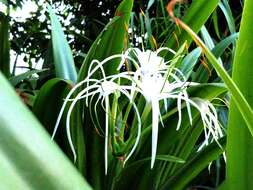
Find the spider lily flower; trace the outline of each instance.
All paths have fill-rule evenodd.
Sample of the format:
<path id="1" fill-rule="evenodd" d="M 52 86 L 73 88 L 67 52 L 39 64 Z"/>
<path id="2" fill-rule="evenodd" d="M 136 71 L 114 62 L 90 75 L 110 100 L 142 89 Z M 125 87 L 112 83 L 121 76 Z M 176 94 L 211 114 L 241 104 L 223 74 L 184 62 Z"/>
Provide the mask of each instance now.
<path id="1" fill-rule="evenodd" d="M 145 98 L 147 102 L 151 106 L 152 110 L 152 139 L 151 162 L 151 168 L 153 168 L 157 149 L 158 133 L 159 119 L 160 113 L 159 100 L 167 100 L 167 95 L 174 94 L 176 90 L 181 92 L 183 90 L 182 94 L 188 97 L 185 89 L 183 89 L 185 85 L 186 80 L 180 80 L 180 78 L 170 70 L 177 70 L 172 68 L 167 64 L 170 62 L 165 62 L 163 58 L 158 55 L 161 51 L 166 50 L 171 52 L 175 55 L 175 52 L 167 48 L 162 48 L 154 52 L 150 50 L 145 51 L 141 51 L 138 49 L 133 49 L 133 51 L 138 60 L 139 64 L 136 69 L 137 69 L 134 77 L 136 82 L 137 89 Z M 175 82 L 171 83 L 167 82 L 169 77 L 172 77 Z M 190 108 L 188 103 L 187 108 L 189 111 L 190 116 Z M 184 75 L 181 72 L 178 73 L 182 76 Z M 181 116 L 181 108 L 179 112 Z M 181 100 L 178 104 L 179 105 L 181 104 Z M 180 77 L 184 79 L 184 77 Z"/>
<path id="2" fill-rule="evenodd" d="M 186 86 L 191 84 L 184 81 L 179 80 L 177 76 L 173 74 L 169 74 L 169 76 L 173 78 L 175 81 L 170 83 L 167 79 L 167 77 L 163 76 L 162 73 L 158 73 L 154 75 L 143 75 L 137 76 L 141 78 L 140 79 L 137 83 L 137 87 L 139 92 L 144 96 L 147 102 L 151 105 L 152 113 L 152 143 L 151 164 L 151 168 L 153 168 L 156 154 L 158 137 L 158 131 L 160 112 L 159 102 L 162 100 L 167 100 L 173 96 L 179 101 L 177 101 L 179 117 L 177 130 L 178 129 L 179 129 L 181 122 L 181 100 L 187 100 L 188 96 L 186 90 Z M 192 122 L 191 112 L 190 107 L 190 105 L 188 101 L 186 101 L 187 108 L 189 117 L 190 118 L 190 122 Z"/>
<path id="3" fill-rule="evenodd" d="M 151 159 L 151 169 L 154 165 L 157 150 L 158 132 L 159 122 L 162 122 L 159 103 L 162 99 L 166 108 L 167 101 L 170 99 L 176 100 L 178 112 L 178 121 L 176 129 L 179 130 L 180 128 L 182 117 L 182 101 L 186 102 L 185 103 L 190 123 L 192 125 L 192 120 L 191 107 L 195 107 L 199 111 L 204 127 L 205 136 L 207 140 L 211 136 L 217 141 L 222 134 L 215 109 L 210 102 L 197 98 L 189 98 L 186 88 L 197 84 L 193 83 L 187 81 L 183 73 L 172 64 L 169 64 L 173 61 L 166 61 L 158 54 L 162 51 L 168 51 L 176 55 L 174 51 L 168 48 L 161 48 L 156 51 L 146 50 L 148 51 L 142 51 L 136 48 L 130 48 L 121 54 L 112 55 L 102 61 L 94 60 L 91 63 L 88 69 L 88 74 L 86 78 L 74 86 L 67 96 L 60 111 L 52 138 L 54 137 L 64 110 L 68 102 L 71 102 L 67 114 L 66 127 L 68 140 L 75 159 L 76 159 L 75 149 L 71 139 L 70 128 L 70 117 L 73 109 L 77 102 L 82 99 L 86 102 L 87 107 L 89 100 L 92 100 L 95 95 L 99 95 L 94 107 L 96 107 L 99 101 L 105 108 L 105 150 L 104 154 L 105 160 L 105 172 L 107 175 L 108 161 L 109 129 L 110 95 L 115 94 L 118 96 L 124 95 L 132 105 L 137 117 L 138 122 L 136 139 L 124 162 L 123 166 L 134 152 L 139 142 L 141 134 L 141 118 L 137 107 L 135 104 L 135 98 L 137 93 L 141 93 L 151 108 L 152 113 L 152 136 Z M 119 57 L 121 60 L 118 70 L 129 60 L 135 68 L 134 70 L 130 70 L 116 74 L 107 76 L 104 70 L 104 65 L 114 59 L 118 59 Z M 102 74 L 101 79 L 97 79 L 93 76 L 98 72 Z M 120 83 L 122 78 L 125 82 L 123 86 Z M 203 143 L 207 144 L 208 140 Z"/>
<path id="4" fill-rule="evenodd" d="M 103 80 L 99 86 L 95 85 L 91 85 L 92 88 L 88 88 L 83 90 L 77 94 L 77 96 L 73 99 L 71 99 L 72 102 L 69 108 L 67 115 L 67 119 L 66 123 L 68 138 L 70 144 L 73 144 L 71 138 L 70 133 L 70 119 L 71 113 L 74 107 L 78 100 L 82 99 L 86 99 L 91 96 L 93 96 L 98 93 L 99 94 L 99 98 L 97 101 L 101 98 L 101 103 L 102 105 L 104 101 L 105 103 L 105 150 L 104 154 L 105 160 L 105 174 L 107 174 L 108 162 L 108 153 L 109 123 L 109 114 L 110 110 L 109 109 L 110 105 L 109 100 L 109 95 L 112 94 L 119 92 L 125 95 L 133 105 L 133 107 L 137 115 L 138 123 L 138 130 L 137 134 L 136 141 L 132 149 L 128 155 L 124 163 L 128 160 L 133 153 L 137 146 L 140 138 L 141 132 L 141 121 L 138 110 L 135 104 L 131 101 L 130 94 L 126 91 L 126 87 L 122 87 L 116 83 L 110 80 L 110 81 L 105 80 L 104 82 Z M 74 149 L 73 145 L 72 146 L 72 152 Z M 89 92 L 87 94 L 87 91 L 91 91 Z M 94 90 L 91 89 L 94 87 Z"/>
<path id="5" fill-rule="evenodd" d="M 86 105 L 88 106 L 87 101 L 88 103 L 89 98 L 93 98 L 96 94 L 100 95 L 95 105 L 101 100 L 101 105 L 105 104 L 105 150 L 104 154 L 105 160 L 105 174 L 107 174 L 108 164 L 108 149 L 109 139 L 108 141 L 109 135 L 109 115 L 110 110 L 109 95 L 114 94 L 120 93 L 126 96 L 126 97 L 132 105 L 137 117 L 138 123 L 138 127 L 137 136 L 134 144 L 132 148 L 126 158 L 123 164 L 130 158 L 137 146 L 140 139 L 141 133 L 141 120 L 140 115 L 137 108 L 135 104 L 132 100 L 128 91 L 133 87 L 125 85 L 120 85 L 114 81 L 123 78 L 131 81 L 131 72 L 125 72 L 109 76 L 106 76 L 103 67 L 103 65 L 107 63 L 111 60 L 117 58 L 122 58 L 121 54 L 117 55 L 111 56 L 101 62 L 97 60 L 92 61 L 88 70 L 88 75 L 85 80 L 82 81 L 75 85 L 68 94 L 64 101 L 63 105 L 58 116 L 52 137 L 54 138 L 62 116 L 65 108 L 68 102 L 71 102 L 70 106 L 67 113 L 66 124 L 67 137 L 75 160 L 76 160 L 76 154 L 74 146 L 71 138 L 70 129 L 70 122 L 71 114 L 78 100 L 84 99 L 86 101 Z M 100 80 L 90 77 L 100 70 L 103 76 Z M 70 97 L 80 88 L 86 85 L 84 89 L 78 91 L 77 95 L 73 98 Z M 92 68 L 95 64 L 95 66 L 92 70 Z"/>
<path id="6" fill-rule="evenodd" d="M 151 169 L 153 168 L 157 151 L 158 131 L 160 112 L 159 102 L 163 99 L 166 104 L 166 100 L 171 99 L 177 99 L 178 119 L 177 130 L 179 130 L 181 123 L 182 118 L 181 109 L 182 100 L 185 101 L 188 114 L 191 125 L 192 123 L 191 106 L 195 107 L 199 111 L 201 115 L 202 121 L 204 125 L 204 129 L 207 139 L 211 133 L 216 141 L 221 134 L 221 133 L 216 112 L 213 106 L 209 103 L 200 99 L 194 101 L 189 98 L 186 90 L 188 86 L 196 85 L 196 83 L 191 83 L 186 81 L 186 79 L 181 71 L 174 67 L 174 65 L 169 65 L 163 58 L 158 55 L 161 51 L 169 51 L 175 54 L 176 53 L 167 48 L 161 48 L 154 52 L 150 50 L 145 51 L 141 51 L 135 48 L 133 51 L 134 55 L 137 57 L 138 63 L 136 67 L 136 71 L 134 77 L 136 84 L 136 88 L 132 88 L 144 96 L 148 104 L 150 104 L 152 111 L 152 136 L 151 159 Z M 129 50 L 126 54 L 129 55 Z M 208 133 L 207 134 L 206 129 L 208 129 Z M 161 123 L 163 121 L 160 119 Z M 217 135 L 217 130 L 219 132 Z"/>

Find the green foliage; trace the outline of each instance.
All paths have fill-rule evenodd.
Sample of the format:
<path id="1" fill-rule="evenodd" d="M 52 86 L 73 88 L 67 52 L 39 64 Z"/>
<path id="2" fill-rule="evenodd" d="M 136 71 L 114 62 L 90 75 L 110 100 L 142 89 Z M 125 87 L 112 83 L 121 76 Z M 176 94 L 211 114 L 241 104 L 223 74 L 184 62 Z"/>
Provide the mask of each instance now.
<path id="1" fill-rule="evenodd" d="M 253 140 L 251 130 L 248 130 L 253 126 L 245 122 L 243 115 L 238 108 L 235 99 L 232 95 L 231 102 L 229 112 L 228 135 L 227 156 L 228 159 L 227 164 L 227 175 L 226 188 L 231 190 L 242 189 L 253 189 L 252 175 L 251 171 L 253 167 L 252 163 L 253 147 Z M 253 31 L 251 25 L 253 2 L 249 0 L 246 0 L 245 2 L 240 29 L 239 39 L 238 39 L 234 61 L 233 66 L 233 70 L 232 77 L 249 103 L 251 107 L 253 103 L 252 94 L 253 93 L 252 88 L 251 80 L 253 75 L 251 67 L 252 63 L 253 56 L 251 50 L 253 46 L 253 39 L 251 35 Z"/>
<path id="2" fill-rule="evenodd" d="M 0 137 L 1 141 L 0 150 L 0 171 L 1 189 L 92 189 L 129 189 L 130 185 L 134 189 L 184 189 L 199 183 L 217 187 L 223 178 L 217 174 L 217 180 L 211 184 L 206 183 L 205 177 L 201 172 L 213 161 L 219 158 L 226 146 L 226 126 L 223 126 L 224 137 L 214 140 L 206 130 L 201 112 L 192 106 L 191 117 L 185 100 L 179 107 L 177 98 L 159 98 L 157 106 L 160 115 L 158 129 L 159 133 L 156 158 L 152 152 L 154 145 L 152 138 L 154 129 L 153 114 L 154 107 L 146 98 L 141 89 L 132 94 L 132 99 L 122 96 L 124 91 L 116 92 L 102 83 L 110 80 L 104 76 L 120 75 L 129 76 L 136 71 L 133 60 L 127 60 L 119 70 L 119 65 L 126 54 L 121 54 L 130 47 L 137 47 L 142 50 L 149 49 L 156 50 L 166 45 L 169 49 L 170 55 L 159 53 L 172 67 L 180 70 L 187 80 L 185 88 L 190 99 L 201 99 L 213 103 L 218 111 L 221 124 L 226 125 L 228 108 L 230 113 L 228 144 L 228 153 L 227 180 L 224 186 L 230 189 L 248 189 L 252 182 L 245 180 L 251 167 L 250 158 L 252 136 L 248 130 L 252 132 L 253 120 L 250 98 L 251 94 L 249 81 L 252 75 L 250 70 L 251 50 L 250 24 L 245 21 L 252 16 L 249 12 L 251 6 L 250 1 L 245 1 L 246 5 L 233 71 L 233 78 L 229 77 L 237 36 L 236 30 L 240 15 L 229 6 L 233 3 L 227 0 L 209 0 L 196 0 L 183 5 L 177 5 L 174 9 L 175 15 L 181 18 L 189 27 L 181 23 L 176 27 L 165 11 L 166 2 L 162 0 L 150 0 L 142 1 L 124 0 L 119 4 L 115 1 L 91 1 L 64 1 L 56 0 L 45 15 L 50 18 L 51 40 L 44 36 L 49 33 L 49 24 L 38 19 L 43 13 L 43 7 L 39 6 L 39 11 L 24 23 L 20 23 L 0 13 L 0 69 L 9 81 L 12 86 L 16 87 L 21 99 L 30 107 L 30 112 L 23 104 L 0 73 Z M 25 58 L 44 59 L 43 70 L 32 69 L 20 75 L 10 75 L 9 50 L 9 33 L 13 34 L 11 49 L 19 53 L 26 53 Z M 99 80 L 95 85 L 97 91 L 87 101 L 74 99 L 78 94 L 86 97 L 85 90 L 95 84 L 91 82 L 77 86 L 88 78 Z M 166 84 L 172 84 L 176 78 L 180 81 L 180 75 L 167 70 Z M 138 129 L 139 120 L 141 121 L 140 140 L 132 156 L 125 162 L 127 156 L 135 145 L 139 133 Z M 128 86 L 130 79 L 122 77 L 114 80 L 115 85 Z M 66 108 L 62 113 L 58 129 L 54 127 L 63 103 L 66 103 Z M 58 13 L 56 7 L 62 2 L 69 6 Z M 18 1 L 16 6 L 9 0 L 8 8 L 22 7 L 22 1 Z M 116 54 L 119 56 L 103 65 L 98 65 L 104 60 Z M 75 16 L 69 20 L 68 27 L 64 21 L 70 12 Z M 226 108 L 227 97 L 231 94 L 232 99 L 231 106 Z M 74 101 L 77 101 L 71 114 L 67 113 Z M 176 130 L 178 118 L 182 118 L 180 129 Z M 112 18 L 106 25 L 107 19 L 100 14 L 107 14 Z M 64 153 L 62 153 L 47 133 L 51 135 Z M 66 99 L 66 94 L 75 89 L 70 99 Z M 155 157 L 155 166 L 150 170 L 150 163 Z M 212 167 L 212 171 L 219 172 L 219 168 Z M 223 20 L 229 25 L 221 27 Z M 195 34 L 200 31 L 202 40 Z M 193 38 L 199 47 L 191 43 Z M 65 128 L 68 120 L 70 128 Z M 133 51 L 128 56 L 135 56 Z M 141 75 L 134 80 L 141 80 Z M 8 23 L 13 23 L 10 29 Z M 139 61 L 145 60 L 145 55 Z M 51 68 L 53 62 L 55 71 Z M 234 167 L 237 163 L 241 167 Z M 95 67 L 95 72 L 90 75 Z M 240 73 L 246 73 L 242 77 Z M 87 93 L 93 93 L 92 89 Z M 238 125 L 244 126 L 238 129 Z M 152 85 L 153 90 L 157 87 Z"/>

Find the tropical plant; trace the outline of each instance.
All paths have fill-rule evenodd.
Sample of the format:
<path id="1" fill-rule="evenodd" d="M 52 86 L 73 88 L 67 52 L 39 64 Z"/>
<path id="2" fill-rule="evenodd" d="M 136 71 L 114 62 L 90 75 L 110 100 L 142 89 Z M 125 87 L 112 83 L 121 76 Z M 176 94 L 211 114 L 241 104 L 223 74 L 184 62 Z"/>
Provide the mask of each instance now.
<path id="1" fill-rule="evenodd" d="M 245 176 L 248 174 L 246 164 L 250 157 L 245 155 L 251 148 L 245 146 L 244 142 L 251 142 L 253 116 L 250 104 L 250 93 L 244 94 L 248 87 L 247 79 L 241 80 L 236 73 L 242 70 L 246 72 L 246 67 L 239 68 L 241 48 L 250 43 L 248 19 L 251 5 L 250 1 L 245 0 L 245 8 L 233 70 L 233 78 L 231 78 L 223 66 L 227 60 L 222 55 L 227 47 L 231 47 L 231 51 L 233 55 L 235 41 L 238 36 L 228 1 L 211 0 L 207 3 L 203 0 L 194 1 L 190 4 L 175 6 L 178 1 L 172 1 L 167 5 L 168 16 L 163 1 L 149 1 L 139 15 L 132 13 L 134 0 L 123 0 L 119 5 L 114 16 L 97 37 L 87 53 L 80 69 L 76 69 L 72 52 L 57 16 L 49 4 L 48 9 L 51 25 L 52 57 L 55 70 L 49 70 L 57 76 L 51 79 L 43 78 L 43 82 L 33 78 L 34 73 L 40 75 L 44 70 L 32 70 L 17 76 L 10 74 L 9 53 L 9 14 L 0 14 L 0 70 L 6 76 L 0 75 L 0 113 L 1 147 L 0 151 L 1 171 L 0 178 L 2 182 L 1 188 L 10 189 L 129 189 L 129 185 L 134 189 L 182 189 L 197 182 L 192 182 L 209 164 L 217 159 L 223 160 L 220 156 L 224 152 L 226 144 L 227 95 L 232 95 L 232 102 L 229 108 L 230 115 L 228 130 L 227 180 L 223 187 L 231 189 L 250 189 L 251 185 Z M 217 12 L 210 16 L 218 5 L 224 14 L 231 36 L 223 35 L 218 26 Z M 215 42 L 204 25 L 207 21 L 213 23 L 216 35 L 221 39 L 219 43 Z M 237 135 L 241 130 L 248 138 L 239 137 L 243 153 L 239 160 L 235 147 Z M 14 86 L 20 97 L 29 107 L 30 111 L 21 103 L 10 84 Z M 246 125 L 242 130 L 238 129 L 233 119 Z M 250 63 L 250 53 L 245 50 L 245 62 Z M 234 180 L 234 171 L 238 171 L 241 182 Z M 157 6 L 155 17 L 150 9 L 152 6 Z M 220 184 L 220 178 L 213 184 L 217 189 Z M 242 166 L 238 169 L 233 164 L 238 162 Z M 199 31 L 204 42 L 196 35 Z M 214 169 L 218 174 L 219 168 Z M 237 120 L 241 113 L 242 118 Z M 191 42 L 195 41 L 197 46 Z"/>

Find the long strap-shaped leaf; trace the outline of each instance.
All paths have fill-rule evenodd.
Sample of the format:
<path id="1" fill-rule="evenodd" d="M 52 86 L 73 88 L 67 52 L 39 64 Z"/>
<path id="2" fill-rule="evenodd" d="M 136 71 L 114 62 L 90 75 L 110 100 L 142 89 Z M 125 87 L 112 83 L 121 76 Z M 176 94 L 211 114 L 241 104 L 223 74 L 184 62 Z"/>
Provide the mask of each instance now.
<path id="1" fill-rule="evenodd" d="M 168 4 L 167 9 L 169 14 L 177 24 L 185 30 L 192 38 L 195 42 L 202 50 L 202 51 L 205 55 L 216 71 L 221 78 L 224 82 L 232 95 L 232 98 L 234 101 L 246 123 L 251 134 L 253 137 L 253 111 L 242 93 L 238 87 L 223 67 L 218 61 L 216 58 L 197 35 L 194 31 L 191 30 L 191 28 L 179 19 L 175 17 L 172 11 L 173 11 L 173 7 L 176 1 L 177 2 L 181 0 L 175 0 Z"/>
<path id="2" fill-rule="evenodd" d="M 91 189 L 70 162 L 51 140 L 49 136 L 37 120 L 23 104 L 1 73 L 0 74 L 0 136 L 0 182 L 0 189 L 27 189 L 36 190 L 40 189 L 69 190 L 86 190 Z"/>
<path id="3" fill-rule="evenodd" d="M 227 157 L 227 168 L 226 189 L 232 190 L 245 189 L 253 189 L 253 161 L 253 139 L 246 126 L 243 118 L 237 108 L 236 100 L 233 98 L 231 102 L 229 111 L 228 134 Z M 252 51 L 253 49 L 253 35 L 252 37 L 253 29 L 252 25 L 253 11 L 253 0 L 246 0 L 244 6 L 241 24 L 239 37 L 236 49 L 235 57 L 233 65 L 233 71 L 232 75 L 233 79 L 245 96 L 250 105 L 253 106 L 253 90 L 252 86 L 253 76 L 253 71 L 252 67 L 253 55 Z"/>
<path id="4" fill-rule="evenodd" d="M 50 6 L 48 4 L 48 9 L 50 16 L 52 28 L 52 37 L 53 47 L 54 63 L 56 72 L 56 76 L 60 78 L 70 80 L 74 83 L 76 82 L 77 78 L 77 74 L 75 68 L 75 66 L 71 50 L 65 37 L 60 23 L 57 18 L 57 17 Z"/>

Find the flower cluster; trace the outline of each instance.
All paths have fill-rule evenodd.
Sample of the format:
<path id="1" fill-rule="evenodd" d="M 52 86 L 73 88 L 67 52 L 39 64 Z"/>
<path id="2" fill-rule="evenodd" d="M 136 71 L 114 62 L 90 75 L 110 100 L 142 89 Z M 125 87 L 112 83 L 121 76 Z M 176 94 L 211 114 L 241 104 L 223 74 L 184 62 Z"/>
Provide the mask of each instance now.
<path id="1" fill-rule="evenodd" d="M 108 164 L 109 126 L 110 99 L 109 96 L 113 94 L 117 94 L 121 96 L 125 96 L 132 105 L 136 115 L 138 123 L 137 135 L 134 144 L 125 159 L 124 163 L 129 159 L 134 152 L 140 140 L 142 123 L 138 108 L 135 103 L 136 102 L 135 98 L 137 94 L 141 94 L 145 99 L 147 104 L 151 107 L 152 117 L 152 139 L 151 162 L 151 168 L 153 168 L 157 150 L 158 132 L 159 122 L 162 122 L 160 110 L 160 101 L 164 101 L 164 105 L 167 110 L 167 101 L 174 99 L 176 100 L 178 112 L 178 117 L 177 130 L 181 129 L 180 128 L 182 117 L 182 102 L 185 102 L 190 124 L 192 124 L 192 120 L 191 107 L 195 107 L 200 113 L 204 128 L 206 139 L 205 143 L 208 143 L 208 139 L 211 134 L 214 140 L 216 140 L 222 135 L 216 111 L 213 105 L 206 100 L 198 98 L 189 98 L 187 91 L 187 87 L 198 84 L 187 81 L 183 73 L 170 61 L 165 61 L 159 54 L 163 51 L 168 51 L 173 54 L 176 52 L 168 48 L 161 48 L 156 51 L 147 50 L 146 52 L 136 48 L 130 48 L 123 53 L 111 56 L 102 61 L 93 60 L 89 67 L 88 76 L 82 81 L 75 85 L 75 87 L 70 91 L 65 100 L 58 118 L 53 135 L 54 136 L 57 129 L 64 110 L 68 102 L 71 102 L 67 115 L 67 119 L 66 124 L 67 134 L 74 157 L 76 156 L 70 133 L 70 117 L 75 105 L 79 100 L 84 99 L 87 106 L 89 101 L 96 95 L 99 97 L 95 105 L 100 101 L 105 108 L 105 155 L 105 173 L 107 173 Z M 133 69 L 107 76 L 104 70 L 104 65 L 114 59 L 120 59 L 121 59 L 118 70 L 127 62 L 131 62 Z M 103 76 L 99 79 L 95 79 L 94 74 L 98 72 Z M 125 80 L 124 84 L 120 84 L 120 80 Z M 81 89 L 84 85 L 85 89 Z M 76 95 L 72 98 L 71 98 L 74 94 Z"/>

